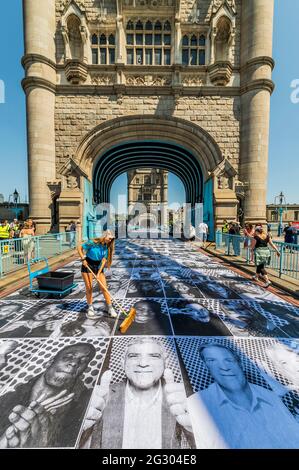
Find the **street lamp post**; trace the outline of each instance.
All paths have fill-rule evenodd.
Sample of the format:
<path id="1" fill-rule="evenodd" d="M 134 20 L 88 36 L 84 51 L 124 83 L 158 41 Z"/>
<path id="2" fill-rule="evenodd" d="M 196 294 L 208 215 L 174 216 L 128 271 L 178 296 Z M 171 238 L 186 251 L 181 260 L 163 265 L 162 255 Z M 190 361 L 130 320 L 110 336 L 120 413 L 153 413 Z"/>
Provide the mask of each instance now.
<path id="1" fill-rule="evenodd" d="M 283 231 L 283 214 L 286 209 L 287 211 L 286 203 L 286 199 L 282 191 L 278 196 L 275 197 L 275 199 L 274 204 L 278 206 L 278 209 L 277 209 L 279 216 L 278 236 L 280 237 Z M 279 202 L 277 205 L 277 200 L 279 200 Z"/>
<path id="2" fill-rule="evenodd" d="M 20 196 L 17 190 L 16 188 L 13 194 L 9 196 L 9 204 L 11 199 L 12 199 L 12 204 L 14 204 L 14 208 L 12 208 L 12 210 L 15 214 L 15 218 L 18 219 L 19 214 L 21 211 L 21 209 L 18 209 L 18 204 L 20 201 Z"/>

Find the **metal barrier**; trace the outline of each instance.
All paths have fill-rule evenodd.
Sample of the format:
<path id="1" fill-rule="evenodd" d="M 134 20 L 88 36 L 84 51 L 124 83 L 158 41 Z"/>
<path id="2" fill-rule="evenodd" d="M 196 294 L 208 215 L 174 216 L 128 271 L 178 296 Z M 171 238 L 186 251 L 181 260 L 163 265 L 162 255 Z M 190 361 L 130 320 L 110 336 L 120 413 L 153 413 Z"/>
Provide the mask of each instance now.
<path id="1" fill-rule="evenodd" d="M 279 277 L 283 275 L 299 280 L 299 244 L 289 244 L 278 241 L 273 241 L 280 253 L 280 257 L 276 256 L 275 251 L 269 246 L 271 254 L 271 259 L 269 267 L 270 268 L 278 273 Z M 218 251 L 221 251 L 228 256 L 238 256 L 246 260 L 249 265 L 253 260 L 253 253 L 251 249 L 251 245 L 252 239 L 241 236 L 224 233 L 217 231 L 216 234 L 216 247 Z"/>
<path id="2" fill-rule="evenodd" d="M 66 233 L 50 234 L 28 238 L 0 240 L 0 278 L 9 273 L 15 271 L 24 267 L 29 259 L 42 257 L 51 258 L 76 247 L 77 241 L 77 232 L 64 232 Z"/>

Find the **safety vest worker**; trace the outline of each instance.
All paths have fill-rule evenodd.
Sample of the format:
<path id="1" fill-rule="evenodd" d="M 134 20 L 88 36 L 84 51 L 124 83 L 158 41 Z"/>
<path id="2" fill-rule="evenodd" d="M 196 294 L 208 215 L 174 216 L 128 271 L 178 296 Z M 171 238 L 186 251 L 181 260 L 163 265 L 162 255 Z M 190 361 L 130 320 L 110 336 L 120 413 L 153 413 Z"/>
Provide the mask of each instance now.
<path id="1" fill-rule="evenodd" d="M 227 221 L 225 221 L 224 226 L 222 228 L 222 232 L 224 233 L 228 233 L 229 231 L 229 225 Z"/>
<path id="2" fill-rule="evenodd" d="M 6 222 L 1 222 L 0 227 L 0 240 L 7 239 L 9 239 L 10 238 L 10 234 L 11 230 L 9 224 L 4 223 Z"/>

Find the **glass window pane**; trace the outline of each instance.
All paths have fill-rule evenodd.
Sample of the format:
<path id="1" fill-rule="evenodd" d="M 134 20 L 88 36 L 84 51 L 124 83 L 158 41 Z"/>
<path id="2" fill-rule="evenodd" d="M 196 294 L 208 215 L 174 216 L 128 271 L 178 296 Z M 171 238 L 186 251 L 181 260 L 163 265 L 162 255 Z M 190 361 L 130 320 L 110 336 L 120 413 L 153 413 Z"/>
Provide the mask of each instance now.
<path id="1" fill-rule="evenodd" d="M 152 65 L 153 63 L 153 50 L 151 49 L 146 49 L 145 52 L 145 61 L 146 65 Z"/>
<path id="2" fill-rule="evenodd" d="M 169 21 L 166 21 L 164 25 L 164 30 L 169 31 L 171 30 L 171 26 Z"/>
<path id="3" fill-rule="evenodd" d="M 142 30 L 143 28 L 143 23 L 139 20 L 136 24 L 136 25 L 135 29 L 138 30 Z"/>
<path id="4" fill-rule="evenodd" d="M 92 43 L 93 45 L 97 45 L 98 43 L 98 37 L 95 33 L 92 37 Z"/>
<path id="5" fill-rule="evenodd" d="M 134 35 L 132 34 L 127 34 L 127 44 L 129 45 L 133 45 L 134 43 Z"/>
<path id="6" fill-rule="evenodd" d="M 106 48 L 101 48 L 100 51 L 100 63 L 104 65 L 107 64 L 107 52 Z"/>
<path id="7" fill-rule="evenodd" d="M 164 44 L 167 45 L 171 45 L 171 35 L 164 35 Z"/>
<path id="8" fill-rule="evenodd" d="M 98 49 L 92 49 L 92 64 L 98 64 Z"/>
<path id="9" fill-rule="evenodd" d="M 102 45 L 106 45 L 106 37 L 103 33 L 100 37 L 100 44 Z"/>
<path id="10" fill-rule="evenodd" d="M 201 35 L 199 39 L 199 45 L 201 46 L 205 46 L 206 41 L 205 36 Z"/>
<path id="11" fill-rule="evenodd" d="M 204 50 L 200 50 L 199 53 L 199 65 L 205 65 L 205 52 Z"/>
<path id="12" fill-rule="evenodd" d="M 127 49 L 127 64 L 129 65 L 133 65 L 134 63 L 134 50 L 132 49 Z"/>
<path id="13" fill-rule="evenodd" d="M 109 44 L 111 45 L 115 45 L 115 37 L 112 33 L 109 37 Z"/>
<path id="14" fill-rule="evenodd" d="M 169 49 L 165 49 L 164 52 L 164 65 L 171 65 L 171 50 Z"/>
<path id="15" fill-rule="evenodd" d="M 189 65 L 189 50 L 187 49 L 183 49 L 182 54 L 182 64 L 185 65 Z"/>
<path id="16" fill-rule="evenodd" d="M 197 46 L 197 38 L 194 34 L 191 38 L 191 46 Z"/>
<path id="17" fill-rule="evenodd" d="M 109 51 L 109 63 L 111 64 L 115 64 L 115 50 L 114 48 L 110 48 Z"/>
<path id="18" fill-rule="evenodd" d="M 152 22 L 148 21 L 147 22 L 145 28 L 147 30 L 152 30 L 153 28 Z"/>
<path id="19" fill-rule="evenodd" d="M 160 34 L 155 34 L 154 40 L 154 44 L 157 45 L 161 45 L 162 43 L 162 35 Z"/>
<path id="20" fill-rule="evenodd" d="M 190 65 L 197 65 L 197 49 L 191 49 L 190 60 Z"/>
<path id="21" fill-rule="evenodd" d="M 153 43 L 153 35 L 151 34 L 146 34 L 145 37 L 145 45 L 152 45 Z"/>
<path id="22" fill-rule="evenodd" d="M 183 41 L 182 42 L 184 46 L 188 46 L 189 44 L 189 40 L 188 36 L 185 35 L 183 38 Z"/>
<path id="23" fill-rule="evenodd" d="M 136 45 L 143 45 L 143 34 L 136 34 Z"/>
<path id="24" fill-rule="evenodd" d="M 127 30 L 133 30 L 134 29 L 134 25 L 132 21 L 129 21 L 127 24 Z"/>
<path id="25" fill-rule="evenodd" d="M 155 49 L 155 65 L 162 65 L 162 49 Z"/>
<path id="26" fill-rule="evenodd" d="M 162 25 L 160 21 L 157 21 L 155 24 L 155 30 L 160 31 L 162 30 Z"/>
<path id="27" fill-rule="evenodd" d="M 143 49 L 136 49 L 136 64 L 138 65 L 142 65 L 143 63 Z"/>

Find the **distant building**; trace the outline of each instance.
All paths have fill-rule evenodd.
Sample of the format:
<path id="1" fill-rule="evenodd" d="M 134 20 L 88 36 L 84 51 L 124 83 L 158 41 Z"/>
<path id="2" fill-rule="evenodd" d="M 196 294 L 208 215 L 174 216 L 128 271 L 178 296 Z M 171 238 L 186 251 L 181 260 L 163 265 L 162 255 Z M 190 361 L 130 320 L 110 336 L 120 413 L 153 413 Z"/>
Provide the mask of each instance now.
<path id="1" fill-rule="evenodd" d="M 15 206 L 7 202 L 2 202 L 1 199 L 1 194 L 0 197 L 0 219 L 7 219 L 8 221 L 12 221 L 16 217 Z M 19 211 L 18 214 L 18 219 L 22 221 L 27 219 L 29 216 L 29 204 L 25 203 L 19 203 L 17 207 Z"/>
<path id="2" fill-rule="evenodd" d="M 283 213 L 283 223 L 286 224 L 290 222 L 299 222 L 299 204 L 286 204 L 286 209 Z M 267 219 L 268 223 L 278 223 L 279 221 L 279 206 L 274 204 L 271 204 L 267 205 Z"/>
<path id="3" fill-rule="evenodd" d="M 152 212 L 153 223 L 157 224 L 161 224 L 161 213 L 164 209 L 166 216 L 168 203 L 168 172 L 160 169 L 139 169 L 128 172 L 128 199 L 129 207 L 138 203 L 143 204 L 146 206 L 148 213 Z M 141 225 L 147 225 L 147 218 L 140 216 L 139 221 Z M 159 217 L 154 217 L 156 212 Z"/>

